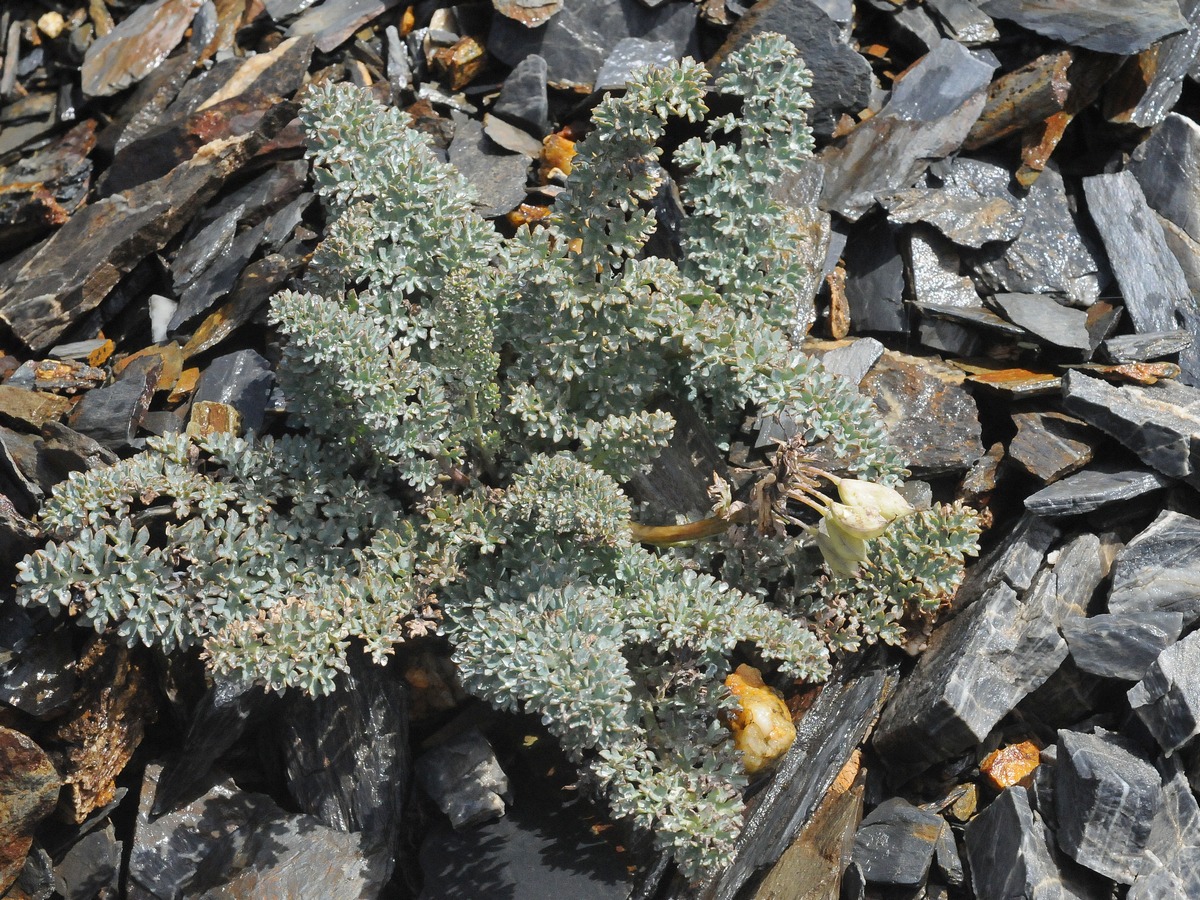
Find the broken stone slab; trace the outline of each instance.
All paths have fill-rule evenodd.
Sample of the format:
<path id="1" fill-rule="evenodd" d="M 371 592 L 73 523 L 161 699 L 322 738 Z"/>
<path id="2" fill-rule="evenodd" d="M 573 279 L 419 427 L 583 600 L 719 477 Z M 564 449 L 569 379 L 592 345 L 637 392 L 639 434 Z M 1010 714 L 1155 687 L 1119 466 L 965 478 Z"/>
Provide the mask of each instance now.
<path id="1" fill-rule="evenodd" d="M 130 366 L 117 381 L 108 386 L 89 391 L 76 406 L 69 420 L 70 427 L 114 451 L 120 451 L 130 447 L 153 398 L 163 366 L 162 360 L 147 357 Z"/>
<path id="2" fill-rule="evenodd" d="M 539 139 L 549 133 L 550 125 L 547 89 L 547 65 L 545 59 L 536 53 L 527 56 L 519 62 L 505 80 L 498 97 L 491 110 L 492 114 L 526 128 Z"/>
<path id="3" fill-rule="evenodd" d="M 314 35 L 317 49 L 324 53 L 329 53 L 347 40 L 356 32 L 398 4 L 400 0 L 326 0 L 318 5 L 308 9 L 292 23 L 287 33 L 288 38 Z"/>
<path id="4" fill-rule="evenodd" d="M 1162 651 L 1177 640 L 1182 630 L 1183 616 L 1179 612 L 1152 611 L 1106 614 L 1072 619 L 1062 627 L 1062 631 L 1072 658 L 1081 671 L 1107 678 L 1129 681 L 1139 681 Z"/>
<path id="5" fill-rule="evenodd" d="M 1045 484 L 1050 484 L 1077 471 L 1091 461 L 1094 455 L 1094 446 L 1099 436 L 1095 430 L 1081 421 L 1059 412 L 1030 411 L 1014 413 L 1012 418 L 1017 430 L 1008 447 L 1008 457 Z"/>
<path id="6" fill-rule="evenodd" d="M 939 816 L 915 806 L 902 798 L 896 797 L 885 801 L 863 819 L 855 836 L 852 858 L 861 869 L 868 883 L 892 886 L 916 887 L 924 883 L 932 863 L 935 847 L 944 823 Z"/>
<path id="7" fill-rule="evenodd" d="M 982 0 L 980 7 L 989 16 L 1011 21 L 1031 31 L 1071 45 L 1124 56 L 1136 53 L 1169 36 L 1186 30 L 1189 25 L 1175 0 L 1149 0 L 1133 5 L 1116 0 L 1059 0 L 1052 4 L 1031 0 Z"/>
<path id="8" fill-rule="evenodd" d="M 1099 896 L 1099 880 L 1061 854 L 1042 816 L 1031 809 L 1027 789 L 1018 786 L 1008 788 L 966 826 L 964 840 L 975 893 L 979 900 L 1010 900 L 1015 897 L 1035 898 L 1039 900 L 1092 900 Z"/>
<path id="9" fill-rule="evenodd" d="M 883 215 L 865 215 L 853 227 L 847 239 L 844 253 L 845 271 L 845 296 L 849 306 L 850 319 L 858 332 L 880 331 L 898 333 L 909 333 L 908 314 L 904 303 L 906 287 L 904 265 L 897 243 L 899 230 L 890 224 Z"/>
<path id="10" fill-rule="evenodd" d="M 1180 353 L 1193 345 L 1197 336 L 1185 329 L 1175 329 L 1167 331 L 1115 336 L 1102 341 L 1101 353 L 1110 362 L 1115 364 L 1155 360 Z"/>
<path id="11" fill-rule="evenodd" d="M 1048 517 L 1072 516 L 1091 512 L 1116 503 L 1130 500 L 1169 486 L 1172 481 L 1161 474 L 1143 469 L 1130 469 L 1105 463 L 1076 473 L 1027 496 L 1024 508 L 1037 515 Z"/>
<path id="12" fill-rule="evenodd" d="M 692 4 L 670 3 L 651 9 L 636 0 L 564 0 L 562 9 L 542 26 L 532 29 L 504 16 L 494 16 L 487 44 L 489 52 L 506 65 L 515 66 L 528 55 L 538 54 L 547 62 L 547 84 L 560 89 L 590 92 L 601 66 L 621 39 L 632 37 L 667 42 L 674 48 L 674 59 L 696 54 L 697 8 Z"/>
<path id="13" fill-rule="evenodd" d="M 88 155 L 96 146 L 96 121 L 89 118 L 44 147 L 22 156 L 7 166 L 0 167 L 0 248 L 14 250 L 67 221 L 86 201 L 91 182 L 93 164 Z"/>
<path id="14" fill-rule="evenodd" d="M 0 725 L 0 891 L 7 892 L 19 875 L 31 846 L 35 828 L 53 811 L 62 782 L 57 771 L 45 752 L 27 735 Z"/>
<path id="15" fill-rule="evenodd" d="M 39 361 L 29 360 L 13 371 L 6 381 L 7 386 L 52 392 L 69 396 L 88 391 L 102 385 L 107 376 L 105 370 L 73 360 L 48 359 Z"/>
<path id="16" fill-rule="evenodd" d="M 486 218 L 504 215 L 517 207 L 526 198 L 525 188 L 530 159 L 520 154 L 503 152 L 484 134 L 482 125 L 478 121 L 470 120 L 458 126 L 449 149 L 449 161 L 475 189 L 478 213 Z"/>
<path id="17" fill-rule="evenodd" d="M 71 407 L 71 401 L 57 394 L 4 384 L 0 386 L 0 421 L 5 419 L 20 421 L 34 428 L 40 428 L 45 422 L 60 419 Z"/>
<path id="18" fill-rule="evenodd" d="M 1055 524 L 1030 512 L 1025 512 L 1005 534 L 996 546 L 971 567 L 954 600 L 954 608 L 959 609 L 976 601 L 988 590 L 1001 583 L 1007 584 L 1019 591 L 1028 589 L 1053 543 L 1061 536 L 1061 531 Z"/>
<path id="19" fill-rule="evenodd" d="M 946 157 L 958 150 L 983 107 L 994 66 L 972 55 L 965 47 L 953 41 L 942 40 L 895 83 L 890 100 L 879 113 L 857 126 L 845 137 L 836 141 L 819 154 L 827 173 L 822 199 L 822 207 L 836 211 L 854 222 L 873 205 L 878 194 L 913 186 L 932 161 Z"/>
<path id="20" fill-rule="evenodd" d="M 969 197 L 935 188 L 911 188 L 883 195 L 878 198 L 892 224 L 912 224 L 921 222 L 932 226 L 952 242 L 961 246 L 978 248 L 991 241 L 1010 241 L 1017 238 L 1025 218 L 1010 199 L 1000 196 Z"/>
<path id="21" fill-rule="evenodd" d="M 1001 292 L 994 295 L 990 300 L 1010 321 L 1020 326 L 1028 333 L 1046 343 L 1065 349 L 1078 351 L 1077 355 L 1089 359 L 1091 352 L 1091 341 L 1087 328 L 1087 313 L 1083 310 L 1065 306 L 1049 295 Z"/>
<path id="22" fill-rule="evenodd" d="M 842 114 L 856 115 L 870 104 L 873 78 L 869 62 L 848 44 L 841 25 L 814 0 L 765 0 L 749 7 L 712 60 L 717 64 L 757 35 L 766 32 L 780 33 L 802 51 L 806 67 L 821 74 L 808 89 L 814 103 L 808 117 L 815 134 L 826 137 L 833 133 L 835 123 Z"/>
<path id="23" fill-rule="evenodd" d="M 1167 244 L 1162 227 L 1152 213 L 1140 186 L 1131 171 L 1090 176 L 1082 179 L 1089 211 L 1108 253 L 1110 265 L 1125 300 L 1126 308 L 1137 332 L 1155 332 L 1179 328 L 1200 329 L 1200 306 L 1191 292 L 1183 271 Z M 1187 383 L 1200 383 L 1200 347 L 1194 347 L 1180 354 L 1180 365 Z"/>
<path id="24" fill-rule="evenodd" d="M 1131 707 L 1162 748 L 1168 757 L 1189 744 L 1200 731 L 1200 632 L 1194 632 L 1165 649 L 1153 663 L 1141 681 L 1128 691 L 1127 697 Z"/>
<path id="25" fill-rule="evenodd" d="M 806 351 L 818 356 L 824 369 L 828 372 L 841 376 L 854 385 L 858 385 L 883 354 L 885 350 L 884 345 L 873 338 L 857 338 L 828 348 L 816 343 L 806 344 Z"/>
<path id="26" fill-rule="evenodd" d="M 939 25 L 949 38 L 970 46 L 989 43 L 1000 38 L 1000 34 L 990 17 L 983 13 L 972 0 L 927 0 L 925 5 L 933 14 Z"/>
<path id="27" fill-rule="evenodd" d="M 998 77 L 991 83 L 984 108 L 964 142 L 964 149 L 974 150 L 1023 130 L 1062 110 L 1068 100 L 1070 85 L 1068 73 L 1074 58 L 1073 51 L 1064 50 L 1044 55 L 1021 67 Z"/>
<path id="28" fill-rule="evenodd" d="M 631 37 L 622 39 L 612 50 L 597 73 L 593 90 L 599 92 L 624 89 L 629 81 L 637 71 L 645 67 L 663 68 L 675 60 L 674 47 L 670 42 L 645 40 L 641 38 Z"/>
<path id="29" fill-rule="evenodd" d="M 930 317 L 971 328 L 1011 337 L 1019 337 L 1025 334 L 1025 330 L 1009 322 L 982 306 L 950 306 L 938 304 L 928 304 L 916 302 L 913 306 Z"/>
<path id="30" fill-rule="evenodd" d="M 563 0 L 492 0 L 493 8 L 500 14 L 516 21 L 530 28 L 535 28 L 545 23 L 562 8 Z"/>
<path id="31" fill-rule="evenodd" d="M 1200 807 L 1180 766 L 1167 764 L 1168 778 L 1163 788 L 1161 800 L 1151 825 L 1150 836 L 1144 850 L 1144 860 L 1125 900 L 1189 900 L 1200 895 Z"/>
<path id="32" fill-rule="evenodd" d="M 295 106 L 281 103 L 265 115 L 254 133 L 205 145 L 195 156 L 163 177 L 85 206 L 49 238 L 0 267 L 0 317 L 18 338 L 37 352 L 54 345 L 71 324 L 98 306 L 123 277 L 149 255 L 162 248 L 220 188 L 232 174 L 239 171 L 268 137 L 294 117 Z"/>
<path id="33" fill-rule="evenodd" d="M 1063 406 L 1066 411 L 1109 434 L 1138 455 L 1145 463 L 1163 473 L 1200 488 L 1200 389 L 1164 379 L 1153 385 L 1110 385 L 1100 379 L 1073 370 L 1067 372 L 1062 379 Z"/>
<path id="34" fill-rule="evenodd" d="M 1142 127 L 1150 127 L 1162 122 L 1180 98 L 1184 80 L 1200 51 L 1200 3 L 1195 0 L 1180 0 L 1180 8 L 1189 23 L 1187 31 L 1165 38 L 1162 42 L 1143 51 L 1136 57 L 1126 61 L 1108 91 L 1104 108 L 1110 121 Z"/>
<path id="35" fill-rule="evenodd" d="M 1058 843 L 1067 855 L 1088 868 L 1122 884 L 1131 884 L 1143 862 L 1143 851 L 1149 839 L 1151 824 L 1160 800 L 1160 778 L 1158 772 L 1142 757 L 1132 741 L 1104 731 L 1089 735 L 1060 729 L 1054 791 Z"/>
<path id="36" fill-rule="evenodd" d="M 999 583 L 964 611 L 936 631 L 912 674 L 902 683 L 892 703 L 884 711 L 873 740 L 874 747 L 890 771 L 903 781 L 983 741 L 986 736 L 1025 696 L 1043 684 L 1067 657 L 1067 648 L 1056 628 L 1057 586 L 1051 570 L 1044 570 L 1022 597 L 1007 584 Z"/>
<path id="37" fill-rule="evenodd" d="M 28 611 L 16 605 L 14 600 L 7 600 L 0 608 L 0 693 L 0 701 L 34 717 L 41 717 L 65 706 L 71 699 L 75 686 L 74 665 L 76 655 L 70 629 L 38 627 Z"/>
<path id="38" fill-rule="evenodd" d="M 501 767 L 489 742 L 478 729 L 473 728 L 451 741 L 432 748 L 415 761 L 414 773 L 420 783 L 457 830 L 504 816 L 506 804 L 511 800 L 508 777 Z"/>
<path id="39" fill-rule="evenodd" d="M 1200 520 L 1168 510 L 1162 512 L 1152 524 L 1126 544 L 1114 560 L 1108 606 L 1112 613 L 1130 613 L 1150 611 L 1181 612 L 1186 628 L 1200 617 Z"/>
<path id="40" fill-rule="evenodd" d="M 54 881 L 58 894 L 69 900 L 88 900 L 92 898 L 118 895 L 123 844 L 116 839 L 116 831 L 109 820 L 102 826 L 86 833 L 61 854 L 55 853 L 56 857 L 60 857 L 54 866 Z"/>
<path id="41" fill-rule="evenodd" d="M 137 9 L 110 32 L 94 41 L 88 48 L 83 60 L 81 71 L 83 93 L 85 97 L 111 96 L 139 81 L 161 64 L 179 43 L 204 0 L 160 0 Z"/>
<path id="42" fill-rule="evenodd" d="M 979 307 L 982 303 L 971 279 L 960 274 L 960 259 L 955 249 L 944 237 L 928 226 L 917 225 L 905 230 L 904 255 L 912 295 L 916 302 L 928 305 L 959 307 Z"/>
<path id="43" fill-rule="evenodd" d="M 1022 217 L 1021 232 L 1012 243 L 990 245 L 973 254 L 970 260 L 982 283 L 995 292 L 1062 295 L 1081 306 L 1091 306 L 1099 296 L 1102 264 L 1079 229 L 1063 179 L 1054 164 L 1048 165 L 1028 190 L 1013 186 L 1011 171 L 987 161 L 959 157 L 944 176 L 944 189 L 951 194 L 974 198 L 1000 197 L 1009 199 Z"/>
<path id="44" fill-rule="evenodd" d="M 1127 166 L 1142 189 L 1145 200 L 1153 210 L 1180 227 L 1194 240 L 1200 239 L 1200 125 L 1183 115 L 1173 112 L 1164 119 L 1134 151 Z"/>

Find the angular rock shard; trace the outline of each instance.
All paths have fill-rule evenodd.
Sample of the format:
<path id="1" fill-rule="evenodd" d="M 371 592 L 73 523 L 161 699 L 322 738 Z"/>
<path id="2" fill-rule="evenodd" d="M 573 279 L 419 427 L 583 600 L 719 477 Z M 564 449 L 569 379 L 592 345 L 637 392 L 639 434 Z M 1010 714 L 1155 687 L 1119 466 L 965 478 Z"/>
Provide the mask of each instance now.
<path id="1" fill-rule="evenodd" d="M 1072 45 L 1107 53 L 1129 55 L 1145 49 L 1166 37 L 1186 30 L 1189 25 L 1175 0 L 1143 0 L 1136 4 L 1115 0 L 1056 0 L 1052 4 L 1040 0 L 983 0 L 980 7 L 990 16 L 1012 21 L 1032 31 Z"/>
<path id="2" fill-rule="evenodd" d="M 1128 469 L 1108 464 L 1086 469 L 1042 489 L 1026 497 L 1025 508 L 1038 515 L 1049 517 L 1077 515 L 1091 512 L 1117 502 L 1126 501 L 1169 486 L 1171 480 L 1158 473 L 1142 469 Z"/>
<path id="3" fill-rule="evenodd" d="M 1194 632 L 1161 652 L 1142 680 L 1127 693 L 1130 705 L 1168 756 L 1190 744 L 1200 730 L 1200 632 Z"/>
<path id="4" fill-rule="evenodd" d="M 1102 677 L 1130 681 L 1140 680 L 1162 651 L 1177 640 L 1182 629 L 1183 617 L 1179 612 L 1146 611 L 1081 617 L 1064 624 L 1062 631 L 1072 658 L 1080 670 Z"/>

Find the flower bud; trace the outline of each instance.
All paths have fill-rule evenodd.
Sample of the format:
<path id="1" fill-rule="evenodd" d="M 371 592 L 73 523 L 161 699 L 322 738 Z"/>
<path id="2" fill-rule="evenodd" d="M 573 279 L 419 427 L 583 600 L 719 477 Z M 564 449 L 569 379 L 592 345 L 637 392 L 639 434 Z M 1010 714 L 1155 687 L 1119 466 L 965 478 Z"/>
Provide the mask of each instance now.
<path id="1" fill-rule="evenodd" d="M 916 510 L 893 488 L 867 481 L 843 478 L 838 483 L 839 493 L 844 503 L 850 506 L 875 512 L 888 522 L 908 515 Z"/>
<path id="2" fill-rule="evenodd" d="M 816 530 L 816 543 L 828 567 L 833 574 L 846 577 L 852 577 L 857 574 L 859 564 L 866 560 L 867 552 L 865 541 L 849 533 L 830 517 L 824 517 Z"/>
<path id="3" fill-rule="evenodd" d="M 855 537 L 866 540 L 877 537 L 885 531 L 891 521 L 872 508 L 852 506 L 831 501 L 828 506 L 826 515 L 833 520 L 846 532 Z"/>

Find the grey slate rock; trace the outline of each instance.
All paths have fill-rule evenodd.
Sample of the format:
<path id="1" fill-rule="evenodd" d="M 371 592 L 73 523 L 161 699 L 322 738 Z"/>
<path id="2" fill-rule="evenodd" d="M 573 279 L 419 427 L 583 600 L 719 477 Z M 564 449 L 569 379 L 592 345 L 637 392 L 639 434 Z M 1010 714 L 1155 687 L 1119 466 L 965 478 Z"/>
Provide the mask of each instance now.
<path id="1" fill-rule="evenodd" d="M 1194 632 L 1163 651 L 1140 682 L 1128 691 L 1127 696 L 1131 707 L 1168 756 L 1188 745 L 1200 731 L 1200 631 Z"/>
<path id="2" fill-rule="evenodd" d="M 488 741 L 479 730 L 473 728 L 449 742 L 433 747 L 415 761 L 415 775 L 427 792 L 448 817 L 455 829 L 464 828 L 503 816 L 509 796 L 509 781 Z"/>
<path id="3" fill-rule="evenodd" d="M 597 74 L 611 52 L 622 39 L 631 37 L 668 42 L 674 49 L 675 60 L 694 53 L 698 12 L 695 4 L 669 3 L 652 10 L 636 0 L 565 0 L 562 10 L 543 25 L 532 29 L 504 16 L 494 16 L 487 44 L 489 52 L 506 65 L 515 66 L 529 54 L 538 54 L 546 60 L 548 84 L 564 89 L 591 91 Z"/>
<path id="4" fill-rule="evenodd" d="M 545 59 L 537 54 L 531 54 L 520 61 L 505 80 L 498 97 L 490 112 L 495 115 L 527 128 L 538 137 L 543 137 L 550 131 L 550 124 L 547 89 L 547 65 Z"/>
<path id="5" fill-rule="evenodd" d="M 191 284 L 214 260 L 227 251 L 235 236 L 238 223 L 244 212 L 244 205 L 239 205 L 224 213 L 199 231 L 181 247 L 171 264 L 174 291 L 178 294 Z"/>
<path id="6" fill-rule="evenodd" d="M 860 333 L 874 331 L 905 333 L 909 330 L 908 314 L 904 304 L 905 288 L 904 262 L 897 248 L 897 229 L 882 216 L 871 215 L 862 217 L 848 236 L 844 254 L 846 277 L 845 292 L 855 330 Z"/>
<path id="7" fill-rule="evenodd" d="M 653 41 L 634 37 L 621 39 L 609 54 L 597 74 L 593 89 L 598 92 L 623 89 L 635 71 L 644 67 L 663 67 L 675 60 L 674 46 L 669 41 Z"/>
<path id="8" fill-rule="evenodd" d="M 974 267 L 984 284 L 996 292 L 1062 295 L 1078 305 L 1092 305 L 1099 295 L 1103 264 L 1079 229 L 1062 176 L 1052 161 L 1026 192 L 1013 188 L 1009 169 L 985 161 L 959 158 L 950 168 L 945 178 L 945 188 L 949 193 L 978 198 L 998 197 L 1013 199 L 1022 219 L 1021 233 L 1009 244 L 989 245 L 974 255 Z"/>
<path id="9" fill-rule="evenodd" d="M 816 0 L 760 0 L 739 21 L 729 38 L 715 56 L 718 61 L 745 44 L 754 36 L 767 31 L 782 34 L 801 50 L 806 66 L 813 72 L 821 73 L 809 89 L 814 104 L 808 118 L 816 134 L 826 136 L 832 134 L 836 120 L 844 113 L 856 114 L 869 106 L 873 77 L 869 63 L 846 42 L 842 26 Z"/>
<path id="10" fill-rule="evenodd" d="M 1130 613 L 1152 611 L 1178 612 L 1182 615 L 1185 628 L 1200 618 L 1200 520 L 1172 511 L 1163 511 L 1153 523 L 1129 542 L 1115 558 L 1112 569 L 1112 584 L 1108 601 L 1109 611 L 1115 613 Z"/>
<path id="11" fill-rule="evenodd" d="M 885 801 L 863 819 L 855 836 L 852 858 L 861 868 L 869 884 L 914 887 L 924 883 L 932 861 L 937 840 L 945 823 L 940 817 L 917 807 L 902 798 L 896 797 Z"/>
<path id="12" fill-rule="evenodd" d="M 484 134 L 498 146 L 513 153 L 521 154 L 531 159 L 538 159 L 543 148 L 543 142 L 525 129 L 489 113 L 485 113 L 482 119 Z"/>
<path id="13" fill-rule="evenodd" d="M 1200 808 L 1184 773 L 1175 766 L 1168 765 L 1168 769 L 1175 769 L 1164 786 L 1161 801 L 1151 826 L 1150 836 L 1144 851 L 1144 861 L 1125 900 L 1190 900 L 1200 896 Z"/>
<path id="14" fill-rule="evenodd" d="M 1179 0 L 1180 7 L 1189 24 L 1188 31 L 1165 38 L 1158 47 L 1154 57 L 1154 66 L 1150 81 L 1141 97 L 1133 108 L 1121 114 L 1118 120 L 1141 127 L 1149 127 L 1157 124 L 1165 118 L 1180 98 L 1184 79 L 1195 62 L 1200 51 L 1200 3 L 1195 0 Z M 1137 64 L 1132 59 L 1127 65 Z"/>
<path id="15" fill-rule="evenodd" d="M 1157 213 L 1179 226 L 1194 240 L 1200 240 L 1200 125 L 1180 113 L 1170 113 L 1134 151 L 1127 166 L 1141 187 L 1147 204 Z"/>
<path id="16" fill-rule="evenodd" d="M 873 338 L 859 338 L 851 341 L 848 345 L 834 348 L 825 352 L 818 354 L 822 365 L 826 371 L 842 376 L 853 384 L 858 385 L 882 355 L 885 349 L 883 344 Z"/>
<path id="17" fill-rule="evenodd" d="M 1164 38 L 1187 29 L 1189 23 L 1183 17 L 1175 0 L 1144 0 L 1136 4 L 1113 0 L 1057 0 L 1053 4 L 1037 0 L 982 0 L 980 7 L 988 16 L 1009 20 L 1031 31 L 1076 46 L 1105 53 L 1129 55 L 1145 49 Z"/>
<path id="18" fill-rule="evenodd" d="M 1185 329 L 1175 329 L 1167 331 L 1115 336 L 1107 339 L 1101 344 L 1101 353 L 1110 363 L 1124 363 L 1156 360 L 1182 352 L 1192 346 L 1196 340 L 1195 334 Z"/>
<path id="19" fill-rule="evenodd" d="M 917 225 L 905 230 L 905 259 L 913 296 L 916 301 L 928 305 L 960 307 L 979 307 L 982 303 L 972 281 L 959 273 L 960 260 L 957 252 L 948 240 L 928 226 Z"/>
<path id="20" fill-rule="evenodd" d="M 41 717 L 70 703 L 76 684 L 74 670 L 76 657 L 72 635 L 69 629 L 39 627 L 26 609 L 17 606 L 13 598 L 0 602 L 0 701 L 34 717 Z"/>
<path id="21" fill-rule="evenodd" d="M 941 877 L 948 885 L 961 886 L 965 880 L 965 874 L 962 859 L 959 853 L 953 832 L 948 822 L 942 819 L 935 845 L 935 862 L 937 870 Z"/>
<path id="22" fill-rule="evenodd" d="M 987 15 L 971 0 L 926 0 L 925 6 L 932 11 L 941 28 L 945 31 L 946 36 L 969 46 L 988 43 L 998 39 L 1000 34 L 991 18 Z"/>
<path id="23" fill-rule="evenodd" d="M 116 839 L 115 830 L 110 821 L 84 835 L 69 848 L 54 867 L 56 891 L 67 900 L 89 900 L 104 896 L 117 896 L 121 865 L 122 843 Z"/>
<path id="24" fill-rule="evenodd" d="M 1014 413 L 1012 418 L 1017 430 L 1008 447 L 1008 457 L 1021 466 L 1030 474 L 1047 484 L 1052 483 L 1077 471 L 1091 461 L 1094 454 L 1093 447 L 1099 436 L 1095 430 L 1081 421 L 1057 412 L 1030 411 Z"/>
<path id="25" fill-rule="evenodd" d="M 1146 611 L 1098 615 L 1087 618 L 1078 618 L 1064 624 L 1062 632 L 1073 660 L 1082 671 L 1107 678 L 1130 681 L 1140 680 L 1161 652 L 1177 640 L 1182 629 L 1183 617 L 1179 612 Z"/>
<path id="26" fill-rule="evenodd" d="M 503 152 L 484 134 L 482 125 L 477 120 L 469 120 L 458 125 L 448 151 L 449 161 L 466 179 L 475 190 L 477 210 L 481 216 L 490 217 L 504 215 L 517 207 L 525 198 L 529 159 L 523 155 Z"/>
<path id="27" fill-rule="evenodd" d="M 917 187 L 898 191 L 878 197 L 879 201 L 887 211 L 889 220 L 895 224 L 910 224 L 922 222 L 932 226 L 948 239 L 961 246 L 977 248 L 994 241 L 1012 241 L 1019 235 L 1024 218 L 1012 200 L 1003 196 L 969 196 L 936 188 Z"/>
<path id="28" fill-rule="evenodd" d="M 1143 861 L 1143 851 L 1149 839 L 1151 823 L 1160 801 L 1160 778 L 1158 772 L 1136 752 L 1134 745 L 1126 739 L 1110 733 L 1085 734 L 1060 729 L 1055 786 L 1058 844 L 1069 856 L 1090 869 L 1123 884 L 1132 884 Z"/>
<path id="29" fill-rule="evenodd" d="M 1123 295 L 1128 313 L 1138 332 L 1154 332 L 1182 328 L 1200 328 L 1200 307 L 1192 294 L 1183 271 L 1167 243 L 1163 229 L 1151 211 L 1139 183 L 1129 171 L 1114 174 L 1092 176 L 1082 179 L 1089 211 L 1105 245 L 1113 272 Z M 1200 382 L 1200 348 L 1194 347 L 1180 356 L 1185 382 Z"/>
<path id="30" fill-rule="evenodd" d="M 108 386 L 87 392 L 77 405 L 69 420 L 70 427 L 113 451 L 127 449 L 131 446 L 139 426 L 149 407 L 162 366 L 162 360 L 147 357 L 132 364 L 124 370 L 119 380 Z"/>
<path id="31" fill-rule="evenodd" d="M 1050 547 L 1062 534 L 1054 523 L 1027 511 L 1004 535 L 1000 542 L 970 569 L 955 599 L 954 606 L 960 608 L 974 602 L 988 590 L 1001 583 L 1007 584 L 1019 591 L 1029 588 Z"/>
<path id="32" fill-rule="evenodd" d="M 1069 413 L 1101 429 L 1138 455 L 1147 464 L 1165 474 L 1200 488 L 1200 390 L 1167 379 L 1150 386 L 1115 386 L 1072 369 L 1062 379 L 1063 407 Z"/>
<path id="33" fill-rule="evenodd" d="M 999 308 L 1007 318 L 1041 340 L 1058 347 L 1078 351 L 1085 358 L 1090 357 L 1091 343 L 1087 328 L 1087 313 L 1082 310 L 1065 306 L 1049 296 L 1041 294 L 1009 293 L 996 293 L 992 299 L 993 304 Z"/>
<path id="34" fill-rule="evenodd" d="M 1094 511 L 1115 503 L 1126 501 L 1169 486 L 1172 481 L 1161 474 L 1143 469 L 1129 469 L 1109 464 L 1102 464 L 1076 473 L 1029 495 L 1025 501 L 1025 508 L 1038 515 L 1049 517 L 1077 515 Z"/>
<path id="35" fill-rule="evenodd" d="M 264 238 L 266 227 L 265 222 L 245 230 L 234 238 L 230 242 L 214 260 L 193 279 L 183 291 L 167 326 L 168 335 L 173 335 L 192 323 L 213 307 L 235 287 L 247 264 L 257 251 Z"/>
<path id="36" fill-rule="evenodd" d="M 267 360 L 253 350 L 243 350 L 215 358 L 201 375 L 192 402 L 210 401 L 228 404 L 238 410 L 247 429 L 257 431 L 261 428 L 271 390 L 274 384 L 274 374 Z"/>
<path id="37" fill-rule="evenodd" d="M 828 171 L 822 198 L 823 206 L 855 221 L 875 203 L 875 195 L 913 186 L 932 161 L 946 157 L 957 150 L 982 110 L 994 66 L 975 57 L 962 45 L 943 39 L 896 83 L 889 101 L 880 112 L 825 149 L 819 156 Z"/>
<path id="38" fill-rule="evenodd" d="M 965 827 L 965 846 L 977 900 L 1012 900 L 1017 897 L 1032 900 L 1096 900 L 1100 886 L 1083 870 L 1060 853 L 1042 817 L 1031 809 L 1027 791 L 1021 787 L 1009 787 Z"/>
<path id="39" fill-rule="evenodd" d="M 1024 329 L 1003 319 L 998 315 L 982 306 L 972 307 L 957 307 L 938 304 L 926 304 L 915 301 L 914 306 L 927 316 L 979 330 L 1014 337 L 1024 336 Z"/>

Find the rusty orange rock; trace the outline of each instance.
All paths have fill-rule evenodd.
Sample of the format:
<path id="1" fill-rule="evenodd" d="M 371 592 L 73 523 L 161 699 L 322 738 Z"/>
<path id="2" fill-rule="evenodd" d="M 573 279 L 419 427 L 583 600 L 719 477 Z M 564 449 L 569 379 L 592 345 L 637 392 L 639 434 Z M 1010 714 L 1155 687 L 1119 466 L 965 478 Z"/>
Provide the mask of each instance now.
<path id="1" fill-rule="evenodd" d="M 796 737 L 796 730 L 782 695 L 764 683 L 758 670 L 743 663 L 724 682 L 739 703 L 739 709 L 729 717 L 728 724 L 733 734 L 735 745 L 741 753 L 747 773 L 754 774 L 772 764 L 786 752 Z"/>
<path id="2" fill-rule="evenodd" d="M 979 766 L 989 785 L 998 791 L 1017 785 L 1027 785 L 1040 762 L 1040 752 L 1038 747 L 1030 741 L 1023 742 L 1002 747 L 988 755 Z"/>

